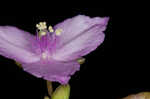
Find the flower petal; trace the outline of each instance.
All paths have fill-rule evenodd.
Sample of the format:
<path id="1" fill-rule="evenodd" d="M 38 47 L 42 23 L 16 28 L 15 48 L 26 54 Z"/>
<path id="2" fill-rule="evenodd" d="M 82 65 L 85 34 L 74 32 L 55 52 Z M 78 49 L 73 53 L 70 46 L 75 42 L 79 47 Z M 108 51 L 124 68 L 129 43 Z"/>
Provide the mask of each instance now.
<path id="1" fill-rule="evenodd" d="M 78 69 L 79 71 L 80 66 L 76 61 L 64 62 L 56 61 L 52 60 L 54 61 L 50 60 L 52 61 L 48 61 L 45 63 L 42 61 L 37 62 L 28 64 L 22 64 L 23 67 L 25 71 L 26 71 L 37 77 L 43 78 L 50 81 L 57 81 L 61 83 L 62 84 L 67 84 L 69 80 L 71 75 L 73 75 Z"/>
<path id="2" fill-rule="evenodd" d="M 32 52 L 31 47 L 32 46 L 31 43 L 33 39 L 33 36 L 31 35 L 27 32 L 25 32 L 15 27 L 7 26 L 0 26 L 0 55 L 4 56 L 8 58 L 10 58 L 22 63 L 27 63 L 37 61 L 40 59 Z"/>
<path id="3" fill-rule="evenodd" d="M 90 18 L 86 16 L 80 15 L 70 19 L 69 19 L 55 26 L 55 28 L 59 28 L 63 30 L 63 31 L 59 38 L 60 42 L 57 46 L 56 53 L 54 53 L 53 58 L 57 60 L 71 60 L 76 59 L 89 53 L 97 48 L 104 40 L 105 35 L 104 35 L 103 31 L 105 30 L 109 19 L 107 18 L 100 18 L 98 17 L 94 18 Z"/>

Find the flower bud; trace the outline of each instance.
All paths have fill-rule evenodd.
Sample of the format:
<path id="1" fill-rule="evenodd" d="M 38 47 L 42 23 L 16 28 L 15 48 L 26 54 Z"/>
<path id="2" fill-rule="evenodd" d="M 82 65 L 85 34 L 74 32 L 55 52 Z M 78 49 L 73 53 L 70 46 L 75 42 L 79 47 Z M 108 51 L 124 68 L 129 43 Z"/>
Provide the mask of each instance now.
<path id="1" fill-rule="evenodd" d="M 47 96 L 45 96 L 44 99 L 51 99 Z"/>
<path id="2" fill-rule="evenodd" d="M 55 91 L 52 95 L 52 99 L 69 99 L 70 93 L 70 85 L 69 84 L 67 85 L 60 85 Z"/>

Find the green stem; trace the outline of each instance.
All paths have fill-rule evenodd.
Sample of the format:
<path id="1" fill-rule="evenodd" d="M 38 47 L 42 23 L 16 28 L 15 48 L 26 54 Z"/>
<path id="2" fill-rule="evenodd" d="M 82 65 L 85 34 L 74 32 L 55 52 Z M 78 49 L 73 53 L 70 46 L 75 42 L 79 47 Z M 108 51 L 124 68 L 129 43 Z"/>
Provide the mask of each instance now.
<path id="1" fill-rule="evenodd" d="M 51 96 L 53 92 L 52 82 L 51 81 L 47 81 L 47 84 L 48 94 L 51 98 Z"/>

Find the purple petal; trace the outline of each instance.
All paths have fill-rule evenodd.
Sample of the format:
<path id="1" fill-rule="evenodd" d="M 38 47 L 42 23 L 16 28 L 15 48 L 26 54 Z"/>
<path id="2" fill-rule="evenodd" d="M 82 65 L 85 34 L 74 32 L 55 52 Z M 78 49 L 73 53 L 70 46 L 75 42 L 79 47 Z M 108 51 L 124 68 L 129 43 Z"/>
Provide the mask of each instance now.
<path id="1" fill-rule="evenodd" d="M 104 35 L 103 31 L 105 31 L 109 18 L 105 17 L 106 18 L 98 18 L 100 17 L 90 18 L 86 16 L 81 15 L 68 19 L 61 23 L 55 26 L 55 29 L 59 28 L 63 30 L 63 31 L 60 37 L 59 36 L 60 42 L 57 46 L 56 53 L 54 53 L 54 59 L 59 60 L 72 60 L 78 58 L 87 54 L 96 49 L 104 40 L 105 35 Z"/>
<path id="2" fill-rule="evenodd" d="M 22 65 L 25 71 L 26 71 L 37 77 L 43 78 L 50 81 L 57 81 L 61 83 L 62 84 L 67 84 L 70 78 L 70 76 L 74 74 L 75 72 L 75 71 L 79 70 L 80 66 L 76 61 L 65 62 L 55 61 L 51 61 L 53 60 L 49 61 L 48 61 L 45 63 L 42 61 L 37 62 L 28 64 L 24 64 Z"/>
<path id="3" fill-rule="evenodd" d="M 32 44 L 31 43 L 33 39 L 33 36 L 29 34 L 30 33 L 21 30 L 15 27 L 7 26 L 1 26 L 0 29 L 0 55 L 4 56 L 8 58 L 10 58 L 22 63 L 26 63 L 38 61 L 40 59 L 32 52 L 31 48 Z"/>

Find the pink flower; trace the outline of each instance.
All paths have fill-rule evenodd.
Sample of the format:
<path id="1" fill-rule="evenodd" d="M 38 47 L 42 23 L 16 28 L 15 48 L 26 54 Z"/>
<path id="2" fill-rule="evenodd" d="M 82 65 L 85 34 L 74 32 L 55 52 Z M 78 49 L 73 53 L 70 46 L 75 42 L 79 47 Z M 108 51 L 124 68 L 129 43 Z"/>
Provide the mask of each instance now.
<path id="1" fill-rule="evenodd" d="M 76 60 L 96 49 L 104 40 L 105 35 L 104 35 L 103 31 L 105 31 L 109 18 L 106 17 L 102 18 L 98 17 L 92 18 L 82 15 L 79 15 L 72 18 L 70 18 L 57 25 L 52 28 L 51 26 L 47 27 L 45 22 L 41 22 L 40 24 L 37 24 L 38 31 L 37 32 L 37 36 L 32 35 L 29 33 L 21 30 L 15 27 L 9 26 L 1 26 L 0 29 L 0 55 L 4 56 L 8 58 L 13 59 L 18 62 L 21 63 L 24 70 L 37 77 L 43 78 L 50 81 L 57 81 L 61 83 L 62 84 L 66 84 L 69 80 L 71 75 L 72 75 L 77 71 L 79 70 L 80 66 L 80 64 Z"/>

